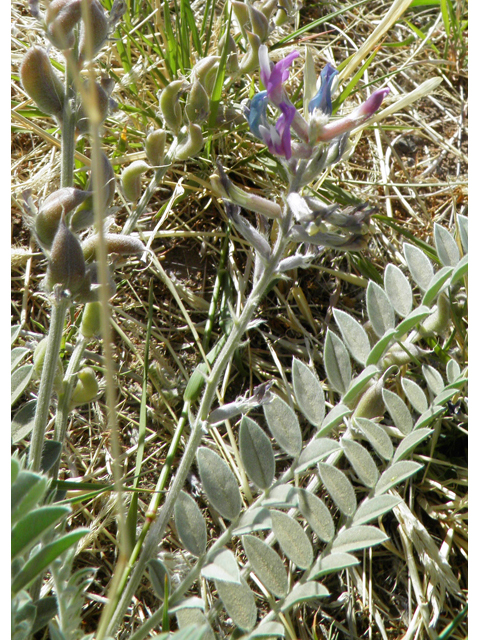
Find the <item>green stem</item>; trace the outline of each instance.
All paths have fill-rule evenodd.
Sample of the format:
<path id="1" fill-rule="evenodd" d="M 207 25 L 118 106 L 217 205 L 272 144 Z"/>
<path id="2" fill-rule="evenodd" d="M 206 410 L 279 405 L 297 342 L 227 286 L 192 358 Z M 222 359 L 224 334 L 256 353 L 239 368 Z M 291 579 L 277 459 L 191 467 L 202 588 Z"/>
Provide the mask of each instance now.
<path id="1" fill-rule="evenodd" d="M 75 104 L 76 92 L 73 80 L 73 65 L 77 64 L 76 59 L 71 56 L 66 56 L 65 87 L 65 99 L 63 111 L 63 119 L 61 129 L 62 134 L 61 143 L 61 187 L 69 187 L 73 186 L 74 157 L 75 149 L 75 128 L 76 124 L 75 109 Z"/>
<path id="2" fill-rule="evenodd" d="M 69 299 L 63 296 L 58 287 L 54 293 L 47 346 L 40 383 L 32 438 L 30 446 L 28 462 L 30 467 L 34 472 L 40 470 L 42 452 L 45 438 L 45 433 L 57 364 L 63 332 L 66 313 L 69 305 Z"/>
<path id="3" fill-rule="evenodd" d="M 212 368 L 196 418 L 192 426 L 192 431 L 174 481 L 166 497 L 165 502 L 157 518 L 153 523 L 148 534 L 145 539 L 142 551 L 128 583 L 120 599 L 106 630 L 107 635 L 113 636 L 121 621 L 143 576 L 148 561 L 156 552 L 172 514 L 175 503 L 184 484 L 204 432 L 208 426 L 207 419 L 222 374 L 233 355 L 255 312 L 262 297 L 273 279 L 279 263 L 283 256 L 287 242 L 285 232 L 288 227 L 288 217 L 282 221 L 275 248 L 269 261 L 254 286 L 246 302 L 241 315 L 233 325 L 231 332 L 224 346 Z M 104 638 L 103 626 L 102 633 L 98 633 L 97 640 Z"/>

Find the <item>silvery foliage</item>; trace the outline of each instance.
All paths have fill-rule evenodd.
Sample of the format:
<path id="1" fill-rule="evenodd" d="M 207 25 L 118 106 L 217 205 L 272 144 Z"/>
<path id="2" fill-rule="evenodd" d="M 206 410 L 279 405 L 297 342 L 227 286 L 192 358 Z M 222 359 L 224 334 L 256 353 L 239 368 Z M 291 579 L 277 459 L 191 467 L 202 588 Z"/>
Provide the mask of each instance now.
<path id="1" fill-rule="evenodd" d="M 446 403 L 461 391 L 468 378 L 452 355 L 446 367 L 446 378 L 430 365 L 421 362 L 429 352 L 416 346 L 422 336 L 439 335 L 451 329 L 450 307 L 445 317 L 439 311 L 444 297 L 453 302 L 462 292 L 460 284 L 468 266 L 466 217 L 458 216 L 459 235 L 465 256 L 461 258 L 453 235 L 436 224 L 435 245 L 440 264 L 437 271 L 423 251 L 406 242 L 403 249 L 407 267 L 421 294 L 414 296 L 408 277 L 391 263 L 385 270 L 383 287 L 371 281 L 365 291 L 369 330 L 344 311 L 333 310 L 340 336 L 328 329 L 322 359 L 329 387 L 337 393 L 337 402 L 329 409 L 317 372 L 299 359 L 293 358 L 291 383 L 296 409 L 273 392 L 262 407 L 268 432 L 255 420 L 243 414 L 239 430 L 239 454 L 252 488 L 259 492 L 250 506 L 243 505 L 236 476 L 224 460 L 207 446 L 197 452 L 197 464 L 206 498 L 215 511 L 226 520 L 226 529 L 207 551 L 205 521 L 193 499 L 183 492 L 175 511 L 175 526 L 186 549 L 199 558 L 187 586 L 199 575 L 211 583 L 241 638 L 286 637 L 279 615 L 298 604 L 315 606 L 330 593 L 321 581 L 327 574 L 355 568 L 361 561 L 357 553 L 388 541 L 388 537 L 375 521 L 393 509 L 402 528 L 412 516 L 398 487 L 416 475 L 424 466 L 410 458 L 416 447 L 433 433 L 433 425 L 446 410 Z M 447 562 L 443 562 L 429 534 L 425 531 L 413 540 L 420 558 L 428 555 L 425 570 L 437 590 L 431 606 L 438 609 L 447 589 L 455 596 L 459 587 Z M 212 627 L 220 602 L 206 612 L 204 599 L 194 598 L 183 599 L 183 593 L 172 592 L 171 597 L 180 627 L 194 622 L 204 638 L 214 638 Z M 385 387 L 402 365 L 420 366 L 424 381 L 423 386 L 403 374 L 399 380 L 404 396 Z M 248 584 L 252 573 L 277 604 L 259 621 L 258 598 Z M 243 559 L 226 546 L 232 538 L 240 539 L 245 554 Z M 291 467 L 279 474 L 275 471 L 278 455 L 291 458 Z M 308 443 L 303 440 L 302 426 L 307 421 L 317 430 Z M 365 488 L 360 499 L 352 481 Z M 328 507 L 323 496 L 328 495 L 335 506 Z M 271 547 L 277 540 L 280 552 Z"/>

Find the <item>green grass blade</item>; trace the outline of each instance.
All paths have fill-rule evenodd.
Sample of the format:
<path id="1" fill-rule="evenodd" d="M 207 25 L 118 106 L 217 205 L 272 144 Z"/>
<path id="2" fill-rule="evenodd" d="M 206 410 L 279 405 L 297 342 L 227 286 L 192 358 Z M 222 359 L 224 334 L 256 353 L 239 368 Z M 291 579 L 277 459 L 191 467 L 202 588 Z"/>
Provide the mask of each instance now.
<path id="1" fill-rule="evenodd" d="M 334 115 L 338 109 L 343 103 L 350 95 L 353 91 L 360 80 L 363 74 L 370 65 L 376 56 L 381 47 L 379 45 L 349 82 L 338 97 L 333 101 L 332 106 Z"/>
<path id="2" fill-rule="evenodd" d="M 222 93 L 226 70 L 226 63 L 228 52 L 228 42 L 226 38 L 225 44 L 218 67 L 210 103 L 211 110 L 209 118 L 208 125 L 211 129 L 215 127 L 218 110 Z M 230 30 L 232 10 L 230 10 L 228 21 L 225 32 L 228 33 Z"/>

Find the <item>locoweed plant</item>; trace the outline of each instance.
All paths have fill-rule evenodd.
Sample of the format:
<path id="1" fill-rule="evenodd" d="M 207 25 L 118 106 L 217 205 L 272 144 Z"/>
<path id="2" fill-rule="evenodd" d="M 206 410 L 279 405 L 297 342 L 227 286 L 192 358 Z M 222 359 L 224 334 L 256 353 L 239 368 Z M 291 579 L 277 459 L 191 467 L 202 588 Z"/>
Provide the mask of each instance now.
<path id="1" fill-rule="evenodd" d="M 23 405 L 13 419 L 13 440 L 18 443 L 31 434 L 27 471 L 15 464 L 14 492 L 23 475 L 37 489 L 30 501 L 17 500 L 13 537 L 40 513 L 42 525 L 14 552 L 13 638 L 25 638 L 50 621 L 51 638 L 81 638 L 83 594 L 94 578 L 89 570 L 76 570 L 72 546 L 87 532 L 82 529 L 65 534 L 52 526 L 69 514 L 58 478 L 70 411 L 97 398 L 103 386 L 85 353 L 89 341 L 103 335 L 108 418 L 111 429 L 120 544 L 115 570 L 94 638 L 124 637 L 122 626 L 140 585 L 147 577 L 157 608 L 128 637 L 140 640 L 161 629 L 160 638 L 296 638 L 294 614 L 319 607 L 331 596 L 333 575 L 361 594 L 383 639 L 387 637 L 385 613 L 363 574 L 377 546 L 390 550 L 393 531 L 404 548 L 417 608 L 408 632 L 421 628 L 432 638 L 446 599 L 464 600 L 458 580 L 433 538 L 412 512 L 409 488 L 426 470 L 414 453 L 440 438 L 443 417 L 460 398 L 467 379 L 464 353 L 452 347 L 464 298 L 468 258 L 466 217 L 456 214 L 456 235 L 435 223 L 434 248 L 412 241 L 403 245 L 402 268 L 388 263 L 381 281 L 366 282 L 364 323 L 342 309 L 332 309 L 336 329 L 327 328 L 321 351 L 308 344 L 303 358 L 295 356 L 281 383 L 270 379 L 226 404 L 219 390 L 246 337 L 261 332 L 262 319 L 256 316 L 263 299 L 276 284 L 290 281 L 297 269 L 308 269 L 328 250 L 358 252 L 366 249 L 377 208 L 363 201 L 326 200 L 321 187 L 334 165 L 351 158 L 363 129 L 433 91 L 439 81 L 428 80 L 395 103 L 387 86 L 375 89 L 358 106 L 345 111 L 343 103 L 358 82 L 358 73 L 341 94 L 342 73 L 328 62 L 317 77 L 313 55 L 306 48 L 302 86 L 294 90 L 289 76 L 302 55 L 295 48 L 279 59 L 269 41 L 289 42 L 288 29 L 299 9 L 294 2 L 230 2 L 225 6 L 215 53 L 211 53 L 216 2 L 207 2 L 201 22 L 188 2 L 163 5 L 163 64 L 155 125 L 145 130 L 143 153 L 121 169 L 117 183 L 114 166 L 100 146 L 102 127 L 114 107 L 111 79 L 95 75 L 95 57 L 115 34 L 127 6 L 115 0 L 108 15 L 99 0 L 51 0 L 42 14 L 36 1 L 29 4 L 50 45 L 29 48 L 19 69 L 23 90 L 41 111 L 55 119 L 61 138 L 61 186 L 36 204 L 31 193 L 24 193 L 25 218 L 47 262 L 43 286 L 52 307 L 48 337 L 36 344 L 32 364 L 21 364 L 30 349 L 18 345 L 12 352 L 12 403 L 17 402 L 33 379 L 40 379 L 37 398 Z M 241 305 L 224 304 L 223 336 L 209 349 L 212 318 L 201 343 L 195 325 L 189 325 L 203 358 L 183 389 L 183 407 L 143 525 L 138 527 L 138 492 L 145 441 L 139 443 L 131 504 L 125 519 L 111 362 L 108 301 L 115 293 L 113 270 L 123 256 L 143 254 L 183 308 L 182 299 L 143 234 L 140 222 L 171 168 L 196 158 L 214 169 L 205 185 L 250 253 L 251 282 Z M 218 134 L 242 136 L 270 158 L 283 188 L 271 195 L 238 186 L 217 144 Z M 75 144 L 91 147 L 91 176 L 84 188 L 74 184 Z M 80 312 L 76 342 L 67 365 L 60 355 L 67 311 Z M 140 426 L 145 430 L 149 348 L 153 311 L 151 303 L 146 338 Z M 367 43 L 371 48 L 409 3 L 396 2 Z M 122 233 L 109 233 L 116 191 L 128 211 Z M 161 548 L 169 525 L 180 543 L 183 558 L 176 564 Z M 230 104 L 225 95 L 239 82 L 251 87 L 243 106 Z M 226 424 L 231 447 L 222 458 L 211 445 Z M 42 575 L 49 568 L 56 597 L 38 598 Z M 51 401 L 56 396 L 53 440 L 45 440 Z M 171 483 L 171 469 L 187 425 L 188 438 Z M 50 59 L 52 46 L 64 57 L 63 77 Z M 193 469 L 198 469 L 201 491 L 186 491 Z M 201 494 L 215 523 L 209 527 L 197 501 Z M 179 181 L 164 213 L 184 193 Z M 421 561 L 428 585 L 422 584 L 412 554 Z M 441 351 L 444 371 L 432 365 L 431 355 Z M 120 60 L 127 66 L 128 50 L 118 41 Z M 351 72 L 362 58 L 343 66 Z M 52 491 L 41 471 L 50 472 Z M 239 421 L 235 437 L 229 421 Z M 220 272 L 227 260 L 225 243 Z"/>

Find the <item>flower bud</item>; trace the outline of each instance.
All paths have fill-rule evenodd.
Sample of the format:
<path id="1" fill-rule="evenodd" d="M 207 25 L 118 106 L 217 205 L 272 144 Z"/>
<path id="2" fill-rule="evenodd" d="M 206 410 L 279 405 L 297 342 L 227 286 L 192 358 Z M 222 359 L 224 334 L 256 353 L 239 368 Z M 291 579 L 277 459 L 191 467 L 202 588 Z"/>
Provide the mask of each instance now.
<path id="1" fill-rule="evenodd" d="M 81 334 L 86 338 L 92 338 L 100 333 L 102 307 L 100 302 L 88 302 L 84 308 L 80 329 Z"/>
<path id="2" fill-rule="evenodd" d="M 50 250 L 61 219 L 62 215 L 68 216 L 68 214 L 85 201 L 85 199 L 89 196 L 89 192 L 70 187 L 65 187 L 54 192 L 43 202 L 35 219 L 35 232 L 40 245 L 44 249 Z"/>
<path id="3" fill-rule="evenodd" d="M 231 5 L 235 16 L 239 24 L 241 29 L 244 29 L 245 25 L 249 22 L 249 17 L 248 6 L 244 2 L 240 2 L 236 0 L 232 0 Z"/>
<path id="4" fill-rule="evenodd" d="M 20 69 L 20 76 L 23 87 L 28 95 L 44 113 L 58 117 L 61 117 L 63 111 L 64 95 L 64 89 L 61 81 L 54 71 L 45 49 L 38 46 L 33 46 L 27 52 L 23 59 Z"/>
<path id="5" fill-rule="evenodd" d="M 102 177 L 100 181 L 103 187 L 102 192 L 102 201 L 101 205 L 105 213 L 113 200 L 115 192 L 115 176 L 113 168 L 107 156 L 102 151 L 101 156 Z M 93 194 L 87 197 L 82 205 L 80 205 L 72 216 L 70 222 L 70 226 L 73 231 L 77 232 L 86 228 L 92 225 L 94 221 L 93 200 Z M 94 181 L 91 176 L 87 186 L 88 190 L 92 191 Z"/>
<path id="6" fill-rule="evenodd" d="M 427 351 L 421 349 L 415 345 L 409 342 L 404 342 L 400 344 L 398 343 L 393 344 L 383 357 L 379 363 L 380 368 L 384 370 L 393 365 L 400 367 L 409 363 L 413 360 L 427 353 Z"/>
<path id="7" fill-rule="evenodd" d="M 225 32 L 224 34 L 218 43 L 218 51 L 219 55 L 221 55 L 225 46 L 227 47 L 227 54 L 226 69 L 228 73 L 233 73 L 238 71 L 238 57 L 236 44 L 234 39 L 230 32 Z"/>
<path id="8" fill-rule="evenodd" d="M 81 8 L 82 0 L 52 0 L 47 9 L 45 15 L 45 22 L 47 26 L 47 36 L 54 46 L 61 50 L 71 49 L 74 45 L 75 41 L 75 37 L 73 30 L 76 25 L 80 20 L 81 16 Z"/>
<path id="9" fill-rule="evenodd" d="M 262 43 L 266 41 L 268 37 L 269 33 L 269 25 L 268 20 L 263 13 L 251 5 L 248 5 L 248 9 L 250 21 L 252 28 L 253 33 L 257 35 L 260 39 Z"/>
<path id="10" fill-rule="evenodd" d="M 146 249 L 145 245 L 137 238 L 120 234 L 105 234 L 103 237 L 105 244 L 107 253 L 110 254 L 112 253 L 120 255 L 130 255 L 144 252 Z M 99 239 L 99 235 L 93 235 L 86 239 L 81 245 L 84 259 L 88 261 L 94 258 Z"/>
<path id="11" fill-rule="evenodd" d="M 71 293 L 75 293 L 81 286 L 85 277 L 85 261 L 83 255 L 82 248 L 78 239 L 66 225 L 62 217 L 52 245 L 47 271 L 46 282 L 48 289 L 52 289 L 54 284 L 61 284 L 64 289 L 68 289 Z"/>
<path id="12" fill-rule="evenodd" d="M 109 25 L 107 17 L 102 6 L 98 0 L 90 0 L 88 5 L 89 19 L 89 33 L 86 33 L 85 21 L 82 21 L 81 25 L 79 43 L 79 58 L 82 60 L 91 54 L 94 56 L 102 47 L 108 35 Z"/>
<path id="13" fill-rule="evenodd" d="M 293 12 L 294 8 L 291 0 L 282 0 L 282 4 L 278 6 L 279 10 L 275 18 L 275 23 L 277 26 L 281 26 L 287 22 L 291 16 Z"/>
<path id="14" fill-rule="evenodd" d="M 172 82 L 164 88 L 160 95 L 159 100 L 160 109 L 166 125 L 177 135 L 182 125 L 182 111 L 179 102 L 179 97 L 184 91 L 187 85 L 183 80 L 177 80 Z"/>
<path id="15" fill-rule="evenodd" d="M 121 182 L 124 194 L 127 200 L 134 202 L 140 198 L 141 194 L 141 177 L 146 171 L 150 169 L 149 165 L 143 161 L 139 160 L 133 162 L 121 172 Z"/>
<path id="16" fill-rule="evenodd" d="M 84 85 L 84 89 L 82 97 L 82 102 L 79 106 L 77 112 L 77 130 L 81 135 L 89 132 L 89 118 L 93 117 L 98 124 L 103 123 L 107 116 L 109 107 L 109 97 L 107 93 L 101 85 L 95 82 L 93 93 L 91 90 L 89 82 L 87 80 Z M 88 100 L 88 106 L 85 110 L 84 100 Z"/>
<path id="17" fill-rule="evenodd" d="M 159 129 L 152 132 L 146 137 L 145 150 L 147 158 L 151 165 L 158 167 L 162 165 L 164 159 L 166 138 L 166 130 Z"/>
<path id="18" fill-rule="evenodd" d="M 89 367 L 86 367 L 78 373 L 78 380 L 71 398 L 71 406 L 76 406 L 88 403 L 95 399 L 98 393 L 98 382 L 93 369 Z"/>
<path id="19" fill-rule="evenodd" d="M 430 337 L 434 335 L 441 335 L 448 326 L 450 318 L 450 303 L 447 297 L 443 292 L 438 297 L 436 309 L 419 325 L 419 332 L 422 337 Z"/>
<path id="20" fill-rule="evenodd" d="M 385 409 L 382 393 L 382 391 L 384 384 L 382 377 L 380 380 L 374 383 L 363 392 L 353 414 L 352 418 L 366 418 L 370 419 L 379 416 L 383 416 Z"/>
<path id="21" fill-rule="evenodd" d="M 251 73 L 257 69 L 259 65 L 259 59 L 258 55 L 259 49 L 262 43 L 260 39 L 256 34 L 246 31 L 246 34 L 249 42 L 246 54 L 243 56 L 239 66 L 240 73 Z"/>
<path id="22" fill-rule="evenodd" d="M 188 132 L 186 137 L 177 147 L 175 151 L 175 159 L 182 161 L 194 156 L 203 148 L 204 142 L 202 131 L 200 126 L 191 122 L 188 127 Z"/>
<path id="23" fill-rule="evenodd" d="M 208 117 L 210 110 L 210 102 L 206 91 L 198 79 L 195 79 L 187 98 L 185 111 L 190 122 L 198 124 L 205 121 Z"/>
<path id="24" fill-rule="evenodd" d="M 214 84 L 219 61 L 220 61 L 220 56 L 214 56 L 212 55 L 202 59 L 194 65 L 192 72 L 192 76 L 198 79 L 209 95 L 211 94 Z"/>
<path id="25" fill-rule="evenodd" d="M 44 337 L 37 345 L 34 351 L 33 357 L 34 371 L 38 378 L 40 378 L 42 374 L 48 341 L 48 337 Z M 58 356 L 54 381 L 54 388 L 57 393 L 59 393 L 62 386 L 64 374 L 62 360 Z"/>
<path id="26" fill-rule="evenodd" d="M 277 9 L 278 5 L 278 0 L 268 0 L 258 7 L 259 9 L 264 15 L 267 19 L 269 21 L 271 17 L 273 12 Z"/>

